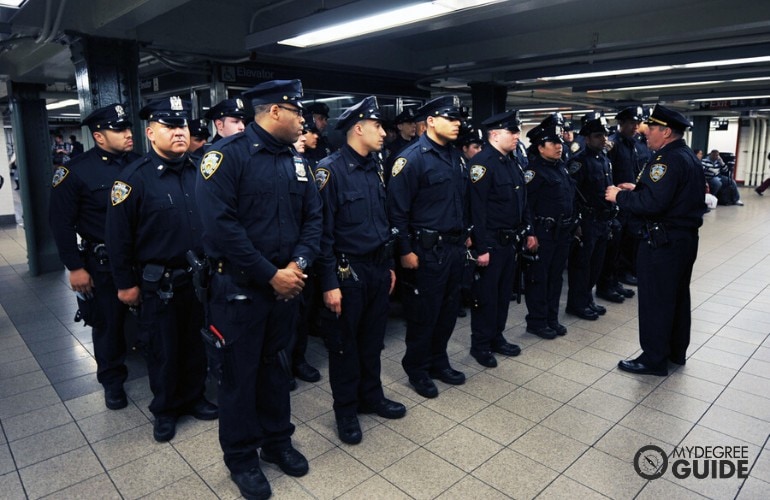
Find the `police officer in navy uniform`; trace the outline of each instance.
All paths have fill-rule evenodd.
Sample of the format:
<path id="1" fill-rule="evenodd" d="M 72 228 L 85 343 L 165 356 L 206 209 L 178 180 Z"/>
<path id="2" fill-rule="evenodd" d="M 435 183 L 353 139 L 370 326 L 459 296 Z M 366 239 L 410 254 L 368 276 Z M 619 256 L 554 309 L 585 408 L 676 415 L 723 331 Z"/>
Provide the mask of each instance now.
<path id="1" fill-rule="evenodd" d="M 505 329 L 516 267 L 516 249 L 524 240 L 528 250 L 535 251 L 537 247 L 537 240 L 533 233 L 526 198 L 526 186 L 523 172 L 511 155 L 516 149 L 519 140 L 521 123 L 517 111 L 513 110 L 494 115 L 481 123 L 488 130 L 487 143 L 468 163 L 471 183 L 470 209 L 473 228 L 472 239 L 478 253 L 477 268 L 478 279 L 474 283 L 474 306 L 471 311 L 471 346 L 470 353 L 481 365 L 492 368 L 498 365 L 493 353 L 516 357 L 521 351 L 519 346 L 507 342 L 502 333 Z"/>
<path id="2" fill-rule="evenodd" d="M 109 253 L 105 244 L 105 228 L 110 188 L 120 172 L 140 155 L 133 153 L 132 125 L 122 105 L 112 104 L 94 111 L 85 118 L 82 125 L 88 126 L 95 143 L 93 148 L 64 165 L 55 169 L 52 185 L 49 220 L 61 260 L 69 271 L 71 288 L 79 294 L 80 313 L 87 324 L 91 326 L 97 370 L 97 380 L 105 387 L 105 405 L 110 409 L 120 409 L 128 406 L 123 384 L 127 377 L 124 325 L 128 308 L 118 300 L 115 286 L 108 263 Z M 81 243 L 76 240 L 79 234 Z"/>
<path id="3" fill-rule="evenodd" d="M 595 303 L 592 290 L 596 283 L 604 261 L 605 252 L 610 230 L 610 221 L 616 217 L 617 209 L 615 205 L 605 200 L 604 195 L 606 188 L 612 184 L 612 170 L 605 149 L 608 133 L 606 118 L 596 111 L 586 115 L 579 133 L 584 140 L 584 148 L 568 163 L 568 170 L 576 182 L 576 199 L 582 218 L 580 224 L 580 239 L 573 242 L 568 262 L 568 294 L 566 312 L 586 320 L 595 320 L 606 312 L 605 308 Z"/>
<path id="4" fill-rule="evenodd" d="M 319 253 L 322 227 L 322 209 L 319 194 L 307 164 L 291 147 L 303 131 L 302 104 L 302 86 L 300 80 L 276 80 L 260 84 L 241 94 L 255 109 L 255 121 L 249 124 L 244 132 L 221 140 L 202 159 L 196 190 L 204 228 L 204 247 L 214 266 L 208 302 L 211 323 L 223 337 L 223 373 L 218 393 L 221 411 L 219 433 L 225 463 L 242 494 L 249 498 L 267 498 L 272 491 L 259 465 L 260 457 L 267 462 L 276 463 L 287 475 L 302 476 L 308 472 L 308 461 L 290 443 L 294 428 L 291 421 L 289 393 L 290 369 L 286 351 L 295 330 L 306 270 Z"/>
<path id="5" fill-rule="evenodd" d="M 314 121 L 312 113 L 308 113 L 306 109 L 303 115 L 304 123 L 304 130 L 305 142 L 303 156 L 309 163 L 311 170 L 315 171 L 318 164 L 325 156 L 321 156 L 314 153 L 319 146 L 321 138 L 321 133 Z"/>
<path id="6" fill-rule="evenodd" d="M 641 237 L 637 258 L 639 305 L 639 335 L 642 353 L 637 359 L 619 361 L 619 369 L 632 373 L 665 376 L 668 372 L 667 361 L 684 366 L 689 345 L 691 321 L 690 283 L 698 246 L 698 229 L 702 224 L 706 209 L 703 193 L 705 178 L 701 164 L 683 139 L 684 131 L 692 125 L 682 114 L 657 104 L 646 121 L 649 126 L 648 144 L 656 153 L 637 178 L 636 184 L 627 183 L 607 188 L 605 197 L 631 215 L 629 226 L 633 232 Z"/>
<path id="7" fill-rule="evenodd" d="M 200 331 L 203 321 L 202 307 L 195 295 L 186 255 L 189 250 L 201 256 L 201 225 L 195 195 L 196 166 L 190 161 L 187 151 L 189 144 L 188 115 L 189 105 L 177 96 L 150 101 L 138 114 L 147 122 L 146 135 L 151 147 L 145 155 L 124 169 L 113 184 L 107 216 L 107 247 L 110 253 L 110 263 L 120 301 L 127 305 L 139 308 L 139 338 L 145 349 L 150 385 L 154 397 L 149 407 L 155 418 L 153 434 L 156 441 L 164 442 L 174 438 L 177 419 L 183 415 L 191 415 L 197 419 L 210 420 L 217 418 L 217 407 L 204 398 L 207 363 Z"/>
<path id="8" fill-rule="evenodd" d="M 465 375 L 450 366 L 446 349 L 457 319 L 459 296 L 469 224 L 468 199 L 469 180 L 459 153 L 452 143 L 457 139 L 462 118 L 459 98 L 455 96 L 442 96 L 429 101 L 417 113 L 426 117 L 427 132 L 398 155 L 393 166 L 387 201 L 389 220 L 397 232 L 399 261 L 404 270 L 404 309 L 407 321 L 406 350 L 402 364 L 415 391 L 424 397 L 431 398 L 438 396 L 438 390 L 432 379 L 438 379 L 448 384 L 459 385 L 465 383 Z"/>
<path id="9" fill-rule="evenodd" d="M 327 339 L 329 354 L 329 373 L 339 437 L 344 443 L 355 444 L 363 440 L 357 413 L 375 413 L 384 418 L 402 418 L 406 412 L 405 406 L 385 398 L 380 377 L 380 356 L 388 318 L 389 296 L 395 285 L 393 242 L 385 206 L 386 196 L 381 162 L 376 155 L 381 149 L 386 134 L 382 126 L 382 116 L 375 97 L 370 96 L 349 108 L 339 118 L 335 128 L 346 133 L 346 144 L 321 162 L 315 172 L 324 207 L 324 230 L 322 240 L 322 256 L 318 258 L 317 266 L 325 307 L 339 319 L 336 332 Z"/>
<path id="10" fill-rule="evenodd" d="M 207 111 L 204 116 L 208 120 L 214 123 L 215 135 L 211 141 L 211 145 L 217 142 L 221 139 L 244 131 L 246 115 L 245 107 L 242 99 L 237 98 L 231 99 L 224 99 Z"/>
<path id="11" fill-rule="evenodd" d="M 188 128 L 190 132 L 190 143 L 188 150 L 191 160 L 197 165 L 203 154 L 205 145 L 210 135 L 207 122 L 202 119 L 191 119 L 188 123 Z"/>
<path id="12" fill-rule="evenodd" d="M 528 204 L 531 212 L 538 243 L 538 259 L 529 265 L 526 276 L 527 283 L 525 296 L 528 313 L 526 317 L 526 331 L 548 340 L 567 333 L 567 329 L 558 322 L 559 302 L 562 289 L 564 271 L 577 219 L 574 211 L 575 181 L 570 176 L 562 159 L 562 126 L 551 123 L 546 125 L 540 125 L 530 130 L 527 135 L 530 140 L 530 153 L 529 170 L 525 171 Z"/>
<path id="13" fill-rule="evenodd" d="M 327 137 L 324 133 L 328 125 L 329 115 L 330 110 L 328 105 L 322 102 L 315 102 L 307 106 L 306 112 L 313 117 L 313 123 L 319 135 L 318 141 L 315 147 L 306 147 L 306 151 L 305 155 L 311 165 L 315 165 L 331 153 L 333 149 L 330 144 Z"/>

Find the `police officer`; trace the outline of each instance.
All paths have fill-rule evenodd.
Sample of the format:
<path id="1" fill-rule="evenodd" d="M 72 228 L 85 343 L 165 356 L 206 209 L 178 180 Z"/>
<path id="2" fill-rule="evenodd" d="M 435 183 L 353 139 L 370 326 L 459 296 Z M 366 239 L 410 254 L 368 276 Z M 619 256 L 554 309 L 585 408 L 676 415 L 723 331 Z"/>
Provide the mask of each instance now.
<path id="1" fill-rule="evenodd" d="M 562 128 L 552 123 L 547 125 L 540 125 L 530 130 L 527 135 L 530 140 L 530 156 L 529 169 L 525 173 L 528 203 L 532 216 L 538 243 L 538 259 L 530 264 L 527 270 L 527 281 L 525 298 L 528 312 L 526 331 L 546 339 L 551 339 L 567 333 L 567 329 L 558 322 L 559 303 L 563 281 L 562 277 L 577 220 L 574 211 L 575 182 L 569 175 L 562 160 Z"/>
<path id="2" fill-rule="evenodd" d="M 319 137 L 317 144 L 314 148 L 306 147 L 306 151 L 305 156 L 312 165 L 317 165 L 318 162 L 330 154 L 333 150 L 327 138 L 324 134 L 328 125 L 329 115 L 330 110 L 328 105 L 322 102 L 315 102 L 307 106 L 307 113 L 313 117 L 313 122 L 318 133 Z"/>
<path id="3" fill-rule="evenodd" d="M 608 133 L 606 118 L 596 111 L 586 115 L 579 133 L 584 140 L 584 149 L 574 156 L 568 165 L 568 170 L 576 182 L 576 200 L 582 217 L 580 224 L 580 239 L 573 243 L 568 263 L 568 295 L 566 312 L 586 320 L 595 320 L 606 312 L 605 308 L 595 303 L 592 292 L 602 266 L 610 229 L 610 221 L 616 217 L 617 211 L 615 205 L 605 200 L 604 195 L 606 188 L 612 184 L 612 171 L 605 149 Z"/>
<path id="4" fill-rule="evenodd" d="M 574 132 L 573 123 L 568 120 L 564 120 L 563 125 L 563 138 L 564 142 L 563 151 L 563 161 L 568 164 L 571 158 L 579 152 L 582 145 L 574 140 Z"/>
<path id="5" fill-rule="evenodd" d="M 451 368 L 446 350 L 449 339 L 456 323 L 469 223 L 468 202 L 468 175 L 461 162 L 460 154 L 451 143 L 457 139 L 462 118 L 459 98 L 455 96 L 442 96 L 429 101 L 417 113 L 426 117 L 427 132 L 400 153 L 394 163 L 387 199 L 388 213 L 391 224 L 398 232 L 398 253 L 404 272 L 404 309 L 407 321 L 406 350 L 402 364 L 415 391 L 423 397 L 432 398 L 439 394 L 432 377 L 448 384 L 459 385 L 465 383 L 465 374 Z"/>
<path id="6" fill-rule="evenodd" d="M 335 128 L 346 134 L 346 144 L 321 162 L 316 170 L 316 180 L 324 205 L 324 230 L 322 240 L 322 255 L 317 264 L 324 304 L 339 319 L 336 332 L 327 339 L 329 354 L 329 373 L 339 437 L 344 443 L 357 444 L 363 439 L 356 412 L 375 413 L 384 418 L 402 418 L 406 412 L 405 406 L 385 398 L 380 377 L 380 356 L 387 323 L 389 296 L 395 286 L 395 274 L 393 270 L 393 244 L 385 204 L 386 197 L 381 162 L 376 155 L 381 149 L 386 134 L 381 124 L 382 116 L 375 97 L 370 96 L 349 108 L 339 118 Z"/>
<path id="7" fill-rule="evenodd" d="M 196 298 L 188 268 L 186 253 L 190 251 L 201 254 L 201 225 L 194 193 L 196 170 L 187 153 L 189 144 L 188 115 L 189 105 L 175 96 L 151 101 L 140 112 L 140 117 L 148 121 L 146 135 L 151 147 L 147 154 L 124 169 L 113 184 L 107 216 L 107 244 L 110 254 L 110 263 L 120 301 L 127 305 L 139 308 L 139 339 L 145 348 L 150 386 L 154 396 L 149 408 L 155 417 L 153 434 L 156 441 L 164 442 L 174 438 L 178 416 L 187 414 L 202 420 L 217 419 L 217 407 L 205 399 L 206 357 L 200 331 L 203 321 L 202 307 Z"/>
<path id="8" fill-rule="evenodd" d="M 243 100 L 239 98 L 221 100 L 217 105 L 209 109 L 204 115 L 206 119 L 213 122 L 216 132 L 211 142 L 212 145 L 221 139 L 244 131 L 245 125 L 246 113 Z"/>
<path id="9" fill-rule="evenodd" d="M 70 272 L 70 286 L 78 295 L 80 313 L 86 324 L 92 326 L 92 335 L 97 366 L 97 379 L 105 388 L 105 405 L 110 409 L 120 409 L 127 406 L 127 398 L 123 386 L 127 376 L 124 325 L 128 308 L 119 301 L 108 263 L 109 256 L 105 243 L 105 228 L 110 186 L 124 167 L 139 157 L 133 150 L 131 123 L 122 105 L 112 104 L 94 111 L 86 117 L 82 124 L 89 127 L 95 143 L 94 147 L 65 165 L 56 167 L 53 178 L 50 205 L 50 222 L 61 260 Z M 82 238 L 79 246 L 77 240 L 77 234 Z"/>
<path id="10" fill-rule="evenodd" d="M 702 225 L 705 208 L 703 193 L 705 178 L 701 164 L 683 139 L 684 131 L 692 125 L 682 114 L 657 104 L 646 121 L 649 126 L 648 141 L 650 148 L 656 152 L 652 160 L 644 167 L 635 184 L 627 183 L 606 188 L 606 200 L 617 203 L 621 210 L 631 214 L 630 227 L 634 234 L 642 235 L 642 242 L 639 246 L 637 259 L 639 302 L 639 334 L 642 354 L 634 360 L 621 360 L 618 365 L 621 370 L 637 374 L 668 375 L 667 361 L 684 366 L 690 338 L 691 308 L 689 287 L 698 245 L 698 228 Z"/>
<path id="11" fill-rule="evenodd" d="M 477 264 L 477 278 L 474 283 L 474 306 L 471 311 L 471 346 L 470 353 L 481 365 L 492 368 L 498 365 L 493 353 L 516 357 L 521 351 L 519 346 L 507 342 L 503 335 L 507 319 L 516 266 L 516 253 L 518 244 L 525 240 L 527 249 L 535 252 L 538 241 L 531 231 L 531 222 L 527 205 L 524 173 L 511 156 L 516 149 L 519 140 L 521 123 L 517 111 L 512 110 L 497 114 L 481 123 L 488 130 L 487 143 L 468 165 L 471 183 L 470 209 L 473 228 L 472 240 L 478 253 Z"/>
<path id="12" fill-rule="evenodd" d="M 481 151 L 484 143 L 484 135 L 482 130 L 469 125 L 465 130 L 463 130 L 458 138 L 457 143 L 458 147 L 459 147 L 466 165 L 469 165 L 472 158 Z"/>
<path id="13" fill-rule="evenodd" d="M 305 139 L 304 150 L 302 153 L 303 157 L 307 160 L 312 170 L 314 171 L 319 161 L 325 157 L 315 154 L 315 150 L 318 149 L 321 136 L 321 132 L 316 125 L 312 113 L 305 112 L 303 115 L 304 123 L 304 131 L 303 135 Z"/>
<path id="14" fill-rule="evenodd" d="M 302 104 L 302 86 L 300 80 L 277 80 L 262 83 L 241 94 L 254 107 L 255 119 L 244 132 L 221 140 L 202 158 L 196 191 L 203 221 L 205 251 L 214 264 L 209 296 L 211 323 L 223 337 L 223 374 L 218 392 L 221 411 L 219 436 L 225 462 L 242 494 L 250 498 L 268 498 L 271 489 L 259 465 L 258 448 L 265 462 L 276 463 L 287 475 L 302 476 L 308 472 L 308 461 L 290 443 L 294 428 L 291 422 L 289 393 L 290 367 L 285 351 L 296 328 L 296 320 L 307 268 L 315 259 L 319 251 L 322 226 L 321 200 L 307 163 L 290 148 L 303 131 Z"/>
<path id="15" fill-rule="evenodd" d="M 400 114 L 396 116 L 394 122 L 398 132 L 396 139 L 387 145 L 388 154 L 384 169 L 386 186 L 390 179 L 393 164 L 399 153 L 408 145 L 416 139 L 416 128 L 414 108 L 410 107 L 404 109 Z"/>
<path id="16" fill-rule="evenodd" d="M 204 147 L 210 135 L 210 133 L 206 121 L 202 119 L 192 119 L 188 121 L 188 126 L 190 133 L 190 144 L 188 148 L 191 160 L 197 165 L 204 152 Z"/>

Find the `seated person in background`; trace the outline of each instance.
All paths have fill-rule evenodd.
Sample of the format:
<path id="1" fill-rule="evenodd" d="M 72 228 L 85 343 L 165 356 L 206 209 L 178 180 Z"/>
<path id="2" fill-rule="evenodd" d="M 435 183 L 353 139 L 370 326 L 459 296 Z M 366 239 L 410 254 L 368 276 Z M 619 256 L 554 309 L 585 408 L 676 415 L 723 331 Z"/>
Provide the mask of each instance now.
<path id="1" fill-rule="evenodd" d="M 711 194 L 717 195 L 722 186 L 721 171 L 727 167 L 719 154 L 718 150 L 714 149 L 709 154 L 709 155 L 701 160 L 704 170 L 704 172 Z"/>

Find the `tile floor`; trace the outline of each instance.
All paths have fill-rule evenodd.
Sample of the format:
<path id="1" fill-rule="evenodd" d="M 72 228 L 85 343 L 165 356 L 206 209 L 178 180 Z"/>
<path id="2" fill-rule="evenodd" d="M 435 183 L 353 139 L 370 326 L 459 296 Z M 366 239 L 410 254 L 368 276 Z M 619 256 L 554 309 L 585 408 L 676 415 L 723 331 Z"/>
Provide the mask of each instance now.
<path id="1" fill-rule="evenodd" d="M 363 415 L 364 442 L 356 446 L 341 445 L 336 437 L 323 347 L 312 337 L 308 357 L 325 375 L 318 384 L 301 383 L 291 399 L 296 430 L 294 443 L 310 459 L 310 474 L 291 479 L 272 465 L 263 466 L 276 498 L 414 498 L 418 499 L 519 498 L 770 498 L 770 257 L 770 197 L 761 198 L 745 188 L 745 207 L 720 207 L 706 215 L 692 284 L 693 332 L 688 363 L 664 378 L 630 375 L 617 371 L 617 360 L 638 353 L 636 299 L 608 307 L 609 313 L 594 323 L 564 316 L 569 335 L 549 342 L 524 333 L 524 306 L 512 303 L 507 338 L 523 346 L 520 357 L 500 360 L 496 369 L 483 369 L 469 357 L 469 319 L 460 319 L 449 347 L 454 366 L 467 372 L 467 384 L 455 388 L 440 384 L 440 397 L 426 401 L 411 390 L 400 366 L 405 323 L 392 317 L 383 355 L 383 378 L 387 395 L 408 405 L 408 416 L 395 422 Z M 222 463 L 215 423 L 181 419 L 176 439 L 162 445 L 153 441 L 147 407 L 150 395 L 142 359 L 134 353 L 129 360 L 128 409 L 106 411 L 96 378 L 89 330 L 71 320 L 76 305 L 63 271 L 33 278 L 28 275 L 23 228 L 0 227 L 0 393 L 0 498 L 237 498 L 239 494 Z M 747 479 L 676 479 L 669 470 L 661 479 L 646 481 L 636 474 L 632 462 L 637 449 L 653 443 L 668 452 L 679 445 L 747 446 L 751 470 Z"/>

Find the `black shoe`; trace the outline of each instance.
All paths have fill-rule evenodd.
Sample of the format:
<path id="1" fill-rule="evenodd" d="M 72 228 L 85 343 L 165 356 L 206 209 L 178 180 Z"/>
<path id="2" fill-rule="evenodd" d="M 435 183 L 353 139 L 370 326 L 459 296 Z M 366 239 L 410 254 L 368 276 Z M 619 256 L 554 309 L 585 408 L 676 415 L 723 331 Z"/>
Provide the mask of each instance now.
<path id="1" fill-rule="evenodd" d="M 755 191 L 758 195 L 763 196 L 763 190 L 762 192 L 759 188 L 755 188 Z"/>
<path id="2" fill-rule="evenodd" d="M 282 471 L 288 475 L 296 477 L 304 476 L 308 471 L 309 466 L 305 457 L 298 451 L 289 444 L 289 447 L 281 451 L 273 452 L 269 452 L 263 448 L 261 451 L 261 458 L 266 462 L 276 464 Z"/>
<path id="3" fill-rule="evenodd" d="M 670 356 L 669 357 L 669 361 L 674 364 L 678 365 L 683 366 L 686 364 L 686 359 L 685 355 L 678 356 L 672 355 Z"/>
<path id="4" fill-rule="evenodd" d="M 438 390 L 434 382 L 428 377 L 417 379 L 408 378 L 410 383 L 418 394 L 426 398 L 434 398 L 438 396 Z"/>
<path id="5" fill-rule="evenodd" d="M 105 404 L 108 409 L 117 410 L 124 408 L 128 405 L 127 396 L 122 385 L 105 388 Z"/>
<path id="6" fill-rule="evenodd" d="M 606 314 L 607 310 L 606 308 L 593 302 L 592 301 L 589 305 L 589 309 L 590 308 L 600 316 Z"/>
<path id="7" fill-rule="evenodd" d="M 293 373 L 295 377 L 303 381 L 308 382 L 316 382 L 321 379 L 321 375 L 319 371 L 315 368 L 310 365 L 306 362 L 301 362 L 293 367 Z"/>
<path id="8" fill-rule="evenodd" d="M 463 318 L 465 318 L 467 315 L 466 309 L 461 307 L 458 311 L 458 317 Z"/>
<path id="9" fill-rule="evenodd" d="M 337 425 L 338 435 L 341 441 L 348 444 L 359 444 L 362 440 L 362 432 L 357 416 L 343 416 L 336 419 Z"/>
<path id="10" fill-rule="evenodd" d="M 434 369 L 430 371 L 431 378 L 438 379 L 445 383 L 452 385 L 463 385 L 466 379 L 465 374 L 461 372 L 453 369 L 450 367 L 442 369 Z"/>
<path id="11" fill-rule="evenodd" d="M 635 291 L 624 287 L 620 284 L 618 284 L 616 288 L 617 293 L 625 298 L 631 298 L 635 296 Z"/>
<path id="12" fill-rule="evenodd" d="M 375 413 L 382 418 L 393 419 L 399 419 L 406 415 L 406 408 L 403 404 L 384 398 L 380 402 L 373 404 L 360 404 L 358 410 L 359 413 L 368 414 Z"/>
<path id="13" fill-rule="evenodd" d="M 618 303 L 623 303 L 625 299 L 625 296 L 620 294 L 616 291 L 611 289 L 597 289 L 596 294 L 597 297 L 604 299 L 611 302 Z"/>
<path id="14" fill-rule="evenodd" d="M 475 350 L 471 349 L 470 353 L 473 358 L 480 364 L 485 367 L 490 368 L 497 367 L 497 363 L 496 359 L 493 354 L 490 350 Z"/>
<path id="15" fill-rule="evenodd" d="M 637 374 L 646 374 L 660 376 L 664 376 L 668 375 L 668 371 L 666 367 L 658 367 L 650 365 L 634 360 L 621 360 L 618 364 L 619 370 Z"/>
<path id="16" fill-rule="evenodd" d="M 153 426 L 153 437 L 158 442 L 166 442 L 171 440 L 175 436 L 177 417 L 173 416 L 156 416 Z"/>
<path id="17" fill-rule="evenodd" d="M 544 327 L 536 328 L 527 326 L 526 332 L 534 334 L 544 339 L 553 339 L 557 337 L 557 333 L 549 327 Z"/>
<path id="18" fill-rule="evenodd" d="M 619 278 L 618 278 L 621 283 L 632 286 L 637 286 L 637 281 L 638 283 L 637 277 L 632 274 L 628 272 L 625 272 L 620 274 Z"/>
<path id="19" fill-rule="evenodd" d="M 563 336 L 567 334 L 567 328 L 563 325 L 557 322 L 555 323 L 550 323 L 549 322 L 548 327 L 552 330 L 559 336 Z"/>
<path id="20" fill-rule="evenodd" d="M 231 473 L 231 478 L 238 487 L 241 494 L 245 499 L 254 500 L 263 500 L 271 497 L 271 488 L 266 478 L 258 466 L 247 471 L 236 473 Z"/>
<path id="21" fill-rule="evenodd" d="M 218 418 L 218 407 L 214 404 L 208 401 L 203 396 L 189 409 L 188 414 L 199 420 L 214 420 Z"/>
<path id="22" fill-rule="evenodd" d="M 574 308 L 568 306 L 565 310 L 567 314 L 570 314 L 578 317 L 582 319 L 593 321 L 597 320 L 599 316 L 594 310 L 589 307 L 581 308 Z"/>
<path id="23" fill-rule="evenodd" d="M 492 352 L 506 356 L 518 356 L 521 352 L 521 348 L 517 345 L 504 341 L 500 343 L 493 343 L 491 348 Z"/>

